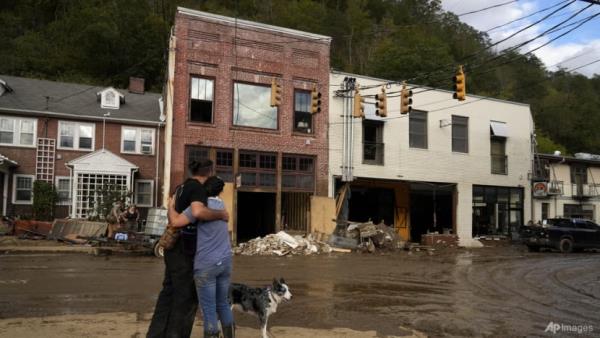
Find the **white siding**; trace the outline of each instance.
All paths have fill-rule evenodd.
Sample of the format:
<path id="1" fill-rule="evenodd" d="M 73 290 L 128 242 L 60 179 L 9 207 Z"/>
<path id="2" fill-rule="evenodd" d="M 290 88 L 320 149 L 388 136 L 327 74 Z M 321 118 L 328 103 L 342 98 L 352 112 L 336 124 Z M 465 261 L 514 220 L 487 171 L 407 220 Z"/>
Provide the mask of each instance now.
<path id="1" fill-rule="evenodd" d="M 486 185 L 524 188 L 524 221 L 530 220 L 531 196 L 528 175 L 531 171 L 532 160 L 530 135 L 533 131 L 533 122 L 528 105 L 484 98 L 467 96 L 467 100 L 462 102 L 452 99 L 452 93 L 439 90 L 432 90 L 420 93 L 424 89 L 415 89 L 412 108 L 428 112 L 428 149 L 409 148 L 409 123 L 408 115 L 400 115 L 400 97 L 387 98 L 388 113 L 383 132 L 385 147 L 384 166 L 362 164 L 362 125 L 360 119 L 354 119 L 353 164 L 354 168 L 353 177 L 365 177 L 412 181 L 445 182 L 458 184 L 457 231 L 462 243 L 466 245 L 471 241 L 472 213 L 472 185 Z M 340 73 L 332 73 L 329 80 L 331 84 L 329 114 L 330 123 L 329 134 L 330 153 L 329 157 L 330 179 L 341 174 L 343 131 L 343 99 L 335 97 L 336 84 L 341 84 L 345 76 L 354 76 L 362 87 L 381 83 L 381 80 Z M 497 121 L 506 123 L 508 135 L 506 146 L 506 154 L 508 158 L 508 175 L 491 174 L 490 141 L 490 121 Z M 468 153 L 452 153 L 451 144 L 452 126 L 440 127 L 440 120 L 451 121 L 452 115 L 468 116 Z M 362 91 L 363 95 L 374 94 L 380 92 L 380 87 Z M 386 92 L 396 92 L 400 90 L 400 86 L 392 85 Z M 333 195 L 333 184 L 330 184 L 330 196 Z"/>

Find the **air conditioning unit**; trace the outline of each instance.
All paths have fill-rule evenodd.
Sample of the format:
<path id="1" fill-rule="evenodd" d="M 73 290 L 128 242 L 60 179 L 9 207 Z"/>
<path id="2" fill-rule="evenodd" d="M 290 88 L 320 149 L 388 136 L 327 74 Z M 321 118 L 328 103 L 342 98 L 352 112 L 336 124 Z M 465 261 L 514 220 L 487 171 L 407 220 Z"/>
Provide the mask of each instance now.
<path id="1" fill-rule="evenodd" d="M 142 144 L 141 148 L 141 152 L 144 154 L 152 154 L 152 145 L 144 144 Z"/>

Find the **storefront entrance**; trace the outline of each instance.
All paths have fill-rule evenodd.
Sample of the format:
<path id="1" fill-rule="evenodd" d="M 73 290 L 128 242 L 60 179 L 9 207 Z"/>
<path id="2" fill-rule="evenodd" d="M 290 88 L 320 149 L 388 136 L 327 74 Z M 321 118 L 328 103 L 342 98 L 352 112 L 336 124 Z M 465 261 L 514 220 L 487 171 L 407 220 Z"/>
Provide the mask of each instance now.
<path id="1" fill-rule="evenodd" d="M 473 185 L 473 228 L 472 233 L 474 237 L 481 236 L 504 236 L 517 237 L 519 228 L 523 225 L 523 188 L 516 188 L 489 186 L 479 186 Z"/>

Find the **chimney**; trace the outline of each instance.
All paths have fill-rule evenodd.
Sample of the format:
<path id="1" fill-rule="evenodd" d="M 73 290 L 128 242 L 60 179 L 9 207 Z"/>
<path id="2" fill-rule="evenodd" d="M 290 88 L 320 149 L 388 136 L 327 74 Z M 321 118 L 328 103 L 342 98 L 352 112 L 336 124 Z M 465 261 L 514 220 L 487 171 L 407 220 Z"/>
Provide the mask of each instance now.
<path id="1" fill-rule="evenodd" d="M 133 77 L 130 77 L 129 82 L 129 89 L 128 89 L 130 93 L 140 94 L 144 94 L 144 90 L 145 80 L 144 78 Z"/>

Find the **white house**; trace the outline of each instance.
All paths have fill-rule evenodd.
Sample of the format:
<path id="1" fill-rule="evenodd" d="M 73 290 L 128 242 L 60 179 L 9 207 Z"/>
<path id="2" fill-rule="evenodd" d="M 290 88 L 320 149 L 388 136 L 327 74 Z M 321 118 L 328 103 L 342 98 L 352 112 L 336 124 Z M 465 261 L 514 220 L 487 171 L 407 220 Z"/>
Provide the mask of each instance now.
<path id="1" fill-rule="evenodd" d="M 557 155 L 541 154 L 536 154 L 535 160 L 536 172 L 533 184 L 534 214 L 533 220 L 540 221 L 550 218 L 561 217 L 586 218 L 600 223 L 600 218 L 597 211 L 600 207 L 600 160 L 600 156 L 587 154 L 575 154 L 576 157 Z"/>
<path id="2" fill-rule="evenodd" d="M 452 99 L 452 92 L 430 88 L 414 88 L 411 114 L 400 115 L 400 84 L 386 85 L 388 117 L 375 116 L 374 95 L 380 93 L 387 80 L 333 71 L 330 76 L 329 145 L 329 196 L 333 197 L 346 180 L 350 183 L 349 206 L 347 218 L 351 221 L 365 221 L 369 219 L 396 227 L 400 235 L 408 240 L 417 241 L 425 233 L 456 234 L 462 246 L 479 246 L 479 242 L 472 239 L 484 236 L 510 236 L 531 218 L 531 190 L 529 182 L 532 169 L 532 145 L 533 123 L 529 105 L 470 95 L 462 102 Z M 343 90 L 345 85 L 360 85 L 360 92 L 365 99 L 365 118 L 351 118 L 354 92 Z"/>

